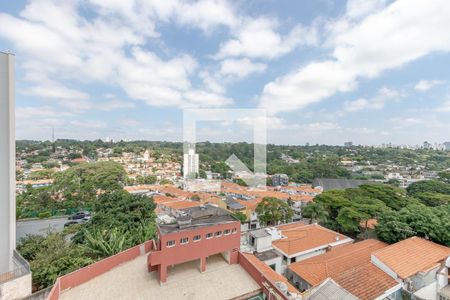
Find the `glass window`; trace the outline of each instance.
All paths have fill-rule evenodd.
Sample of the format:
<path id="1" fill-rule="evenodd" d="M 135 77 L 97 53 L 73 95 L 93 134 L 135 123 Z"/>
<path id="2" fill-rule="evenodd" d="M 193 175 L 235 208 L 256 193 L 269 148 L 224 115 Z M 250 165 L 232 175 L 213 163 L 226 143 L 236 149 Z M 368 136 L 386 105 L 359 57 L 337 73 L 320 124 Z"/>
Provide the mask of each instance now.
<path id="1" fill-rule="evenodd" d="M 169 240 L 171 241 L 167 241 L 166 244 L 167 247 L 174 247 L 175 245 L 175 240 Z"/>
<path id="2" fill-rule="evenodd" d="M 222 235 L 222 231 L 218 231 L 216 232 L 215 233 L 216 238 L 217 237 L 221 237 Z"/>
<path id="3" fill-rule="evenodd" d="M 231 231 L 230 229 L 226 229 L 225 231 L 224 229 L 224 235 L 229 235 Z"/>
<path id="4" fill-rule="evenodd" d="M 237 229 L 235 228 L 232 229 L 232 234 L 235 234 L 237 231 Z"/>
<path id="5" fill-rule="evenodd" d="M 193 238 L 193 240 L 194 242 L 202 240 L 201 239 L 201 235 L 195 235 Z"/>
<path id="6" fill-rule="evenodd" d="M 189 240 L 189 238 L 187 237 L 182 238 L 180 240 L 180 244 L 187 244 Z"/>
<path id="7" fill-rule="evenodd" d="M 211 239 L 213 237 L 213 233 L 207 233 L 206 235 L 206 239 Z"/>

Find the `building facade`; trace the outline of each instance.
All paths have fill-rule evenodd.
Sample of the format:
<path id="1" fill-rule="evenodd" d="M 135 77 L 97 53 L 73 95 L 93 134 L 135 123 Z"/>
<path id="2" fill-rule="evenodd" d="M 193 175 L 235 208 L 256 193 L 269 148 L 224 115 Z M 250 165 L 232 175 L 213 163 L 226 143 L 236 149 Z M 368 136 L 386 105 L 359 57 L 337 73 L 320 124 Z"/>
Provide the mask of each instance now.
<path id="1" fill-rule="evenodd" d="M 195 178 L 196 176 L 199 172 L 199 155 L 195 153 L 195 149 L 189 149 L 188 152 L 183 155 L 183 174 L 184 178 Z"/>
<path id="2" fill-rule="evenodd" d="M 158 238 L 155 244 L 155 250 L 148 255 L 148 267 L 149 271 L 158 271 L 160 282 L 164 284 L 167 280 L 167 275 L 168 267 L 186 262 L 198 260 L 199 264 L 199 268 L 201 272 L 206 271 L 207 257 L 218 254 L 222 254 L 226 261 L 230 264 L 234 264 L 238 263 L 238 256 L 240 245 L 240 222 L 232 217 L 226 210 L 210 205 L 203 206 L 183 210 L 181 214 L 176 218 L 176 222 L 172 224 L 158 224 Z"/>

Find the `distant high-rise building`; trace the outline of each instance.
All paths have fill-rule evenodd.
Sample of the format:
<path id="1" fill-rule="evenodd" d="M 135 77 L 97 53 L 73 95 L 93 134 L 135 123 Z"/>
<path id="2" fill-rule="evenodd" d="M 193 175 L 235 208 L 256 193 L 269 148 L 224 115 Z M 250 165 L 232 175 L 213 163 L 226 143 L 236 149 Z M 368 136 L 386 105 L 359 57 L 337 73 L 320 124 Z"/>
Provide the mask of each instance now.
<path id="1" fill-rule="evenodd" d="M 444 142 L 443 145 L 444 145 L 444 149 L 448 151 L 450 151 L 450 142 Z"/>
<path id="2" fill-rule="evenodd" d="M 430 143 L 426 141 L 423 143 L 423 149 L 432 149 L 433 147 L 434 146 Z"/>
<path id="3" fill-rule="evenodd" d="M 195 153 L 195 149 L 190 148 L 189 150 L 188 148 L 188 153 L 185 153 L 183 157 L 183 174 L 184 178 L 195 178 L 199 172 L 199 155 Z"/>
<path id="4" fill-rule="evenodd" d="M 350 142 L 345 142 L 344 145 L 346 147 L 352 147 L 353 146 L 353 142 L 349 141 Z"/>
<path id="5" fill-rule="evenodd" d="M 271 176 L 272 180 L 272 186 L 284 186 L 288 185 L 289 181 L 289 179 L 288 175 L 284 174 L 275 174 Z"/>

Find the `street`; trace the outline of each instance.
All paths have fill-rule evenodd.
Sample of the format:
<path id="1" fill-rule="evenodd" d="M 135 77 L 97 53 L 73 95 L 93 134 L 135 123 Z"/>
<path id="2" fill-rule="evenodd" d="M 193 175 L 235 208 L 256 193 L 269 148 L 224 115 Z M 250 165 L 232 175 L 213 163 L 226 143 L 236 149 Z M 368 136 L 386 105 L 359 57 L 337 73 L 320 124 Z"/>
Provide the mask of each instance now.
<path id="1" fill-rule="evenodd" d="M 27 234 L 40 235 L 46 234 L 49 230 L 58 231 L 62 231 L 64 227 L 64 224 L 68 221 L 66 216 L 61 218 L 47 219 L 38 220 L 24 221 L 16 221 L 16 241 L 18 242 L 21 238 L 26 236 Z"/>

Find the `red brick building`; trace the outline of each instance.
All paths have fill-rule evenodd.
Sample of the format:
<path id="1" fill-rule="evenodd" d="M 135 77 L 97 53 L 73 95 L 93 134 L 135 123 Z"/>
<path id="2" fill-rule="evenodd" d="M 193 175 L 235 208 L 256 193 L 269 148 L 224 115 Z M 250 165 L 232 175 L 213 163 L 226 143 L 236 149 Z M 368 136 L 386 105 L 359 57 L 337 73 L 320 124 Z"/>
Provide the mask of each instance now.
<path id="1" fill-rule="evenodd" d="M 163 283 L 167 281 L 167 267 L 190 261 L 199 260 L 199 268 L 202 273 L 206 270 L 206 262 L 208 257 L 217 254 L 222 254 L 229 264 L 234 264 L 238 263 L 238 256 L 240 245 L 240 222 L 231 216 L 226 210 L 210 205 L 202 206 L 181 210 L 174 223 L 170 224 L 159 224 L 157 229 L 158 231 L 158 237 L 155 243 L 155 249 L 148 256 L 147 262 L 149 271 L 158 271 L 160 282 Z"/>

